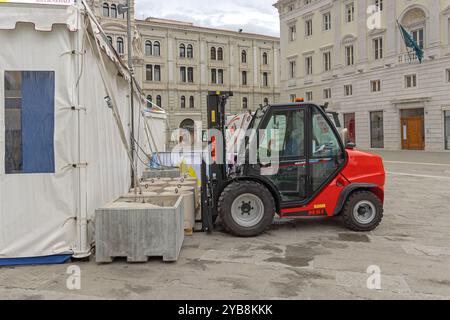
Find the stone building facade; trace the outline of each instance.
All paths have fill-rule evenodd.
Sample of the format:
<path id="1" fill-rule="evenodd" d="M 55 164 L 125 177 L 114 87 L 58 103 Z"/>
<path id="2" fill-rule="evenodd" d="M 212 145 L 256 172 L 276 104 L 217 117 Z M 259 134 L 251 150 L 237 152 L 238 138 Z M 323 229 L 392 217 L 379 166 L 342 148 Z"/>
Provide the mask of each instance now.
<path id="1" fill-rule="evenodd" d="M 280 84 L 281 101 L 300 96 L 318 103 L 328 102 L 331 108 L 341 113 L 343 121 L 350 132 L 350 139 L 355 141 L 360 148 L 386 149 L 397 150 L 403 149 L 441 151 L 450 150 L 450 0 L 401 0 L 280 0 L 275 5 L 279 12 L 281 24 L 281 80 Z M 421 65 L 414 53 L 408 53 L 397 24 L 397 19 L 424 48 L 424 60 Z"/>
<path id="2" fill-rule="evenodd" d="M 278 102 L 280 74 L 279 57 L 279 38 L 236 31 L 221 30 L 195 26 L 191 23 L 154 18 L 148 18 L 144 20 L 133 20 L 132 24 L 135 37 L 133 61 L 136 73 L 149 100 L 161 106 L 168 112 L 171 129 L 184 128 L 192 130 L 195 122 L 202 121 L 204 130 L 206 123 L 206 97 L 209 90 L 234 91 L 234 97 L 229 101 L 228 110 L 230 114 L 241 113 L 248 110 L 253 111 L 262 104 Z M 127 59 L 126 32 L 126 19 L 117 13 L 117 7 L 120 2 L 115 0 L 101 1 L 95 0 L 94 6 L 104 29 L 113 45 L 122 56 Z M 140 42 L 140 48 L 136 48 L 136 41 Z M 132 13 L 134 17 L 134 4 Z"/>

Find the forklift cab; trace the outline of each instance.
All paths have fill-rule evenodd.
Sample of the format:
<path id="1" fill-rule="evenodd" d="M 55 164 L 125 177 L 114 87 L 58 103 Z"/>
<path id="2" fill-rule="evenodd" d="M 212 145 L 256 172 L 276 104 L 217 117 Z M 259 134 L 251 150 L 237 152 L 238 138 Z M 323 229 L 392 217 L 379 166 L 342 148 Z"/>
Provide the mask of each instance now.
<path id="1" fill-rule="evenodd" d="M 279 199 L 281 206 L 299 205 L 303 204 L 313 197 L 328 181 L 332 180 L 345 164 L 346 154 L 338 133 L 332 122 L 321 107 L 312 104 L 298 103 L 284 105 L 274 105 L 261 108 L 255 115 L 251 128 L 255 133 L 246 146 L 246 162 L 242 171 L 244 176 L 257 177 L 273 187 Z M 249 165 L 252 151 L 252 146 L 257 145 L 257 165 Z"/>

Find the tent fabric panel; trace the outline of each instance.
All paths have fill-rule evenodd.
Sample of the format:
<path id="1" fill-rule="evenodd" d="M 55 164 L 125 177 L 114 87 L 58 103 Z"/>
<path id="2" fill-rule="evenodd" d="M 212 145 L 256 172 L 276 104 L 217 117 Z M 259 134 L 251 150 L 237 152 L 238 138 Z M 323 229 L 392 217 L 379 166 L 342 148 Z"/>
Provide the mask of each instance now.
<path id="1" fill-rule="evenodd" d="M 0 258 L 19 258 L 71 253 L 77 237 L 76 226 L 77 201 L 79 185 L 78 174 L 69 164 L 77 163 L 78 158 L 77 145 L 78 134 L 77 125 L 77 114 L 69 108 L 74 105 L 74 81 L 76 74 L 73 69 L 73 56 L 65 53 L 73 51 L 73 38 L 76 33 L 69 32 L 65 26 L 54 26 L 53 32 L 37 32 L 30 24 L 19 24 L 14 30 L 0 30 L 0 42 L 5 44 L 0 51 L 0 128 Z M 55 172 L 48 174 L 5 174 L 5 114 L 4 79 L 6 71 L 43 71 L 55 71 L 55 104 L 54 150 Z"/>
<path id="2" fill-rule="evenodd" d="M 10 258 L 0 259 L 0 267 L 22 266 L 31 265 L 40 265 L 59 264 L 63 264 L 67 262 L 72 258 L 72 254 L 66 254 L 64 255 L 56 255 L 39 257 L 19 258 Z"/>
<path id="3" fill-rule="evenodd" d="M 78 9 L 76 5 L 70 6 L 48 6 L 25 4 L 2 3 L 0 0 L 0 30 L 13 30 L 21 23 L 28 23 L 33 24 L 36 31 L 53 31 L 56 25 L 64 25 L 71 31 L 78 31 L 78 25 L 77 21 L 78 13 Z"/>

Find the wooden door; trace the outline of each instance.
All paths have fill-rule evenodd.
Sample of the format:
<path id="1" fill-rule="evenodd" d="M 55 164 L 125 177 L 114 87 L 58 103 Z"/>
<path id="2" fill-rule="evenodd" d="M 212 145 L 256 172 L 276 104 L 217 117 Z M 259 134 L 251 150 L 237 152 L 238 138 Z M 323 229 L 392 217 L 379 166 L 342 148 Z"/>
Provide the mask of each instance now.
<path id="1" fill-rule="evenodd" d="M 409 150 L 424 150 L 425 146 L 424 139 L 424 121 L 423 117 L 409 117 L 407 118 L 402 118 L 401 122 L 402 140 L 402 149 Z"/>

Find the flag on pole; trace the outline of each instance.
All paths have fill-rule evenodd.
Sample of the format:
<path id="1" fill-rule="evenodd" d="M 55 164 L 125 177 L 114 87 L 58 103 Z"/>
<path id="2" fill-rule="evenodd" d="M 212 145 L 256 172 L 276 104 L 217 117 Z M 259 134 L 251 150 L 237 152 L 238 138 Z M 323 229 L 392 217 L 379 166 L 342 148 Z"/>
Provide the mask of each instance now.
<path id="1" fill-rule="evenodd" d="M 399 26 L 401 34 L 404 40 L 405 44 L 407 48 L 411 48 L 415 53 L 420 63 L 422 63 L 424 56 L 424 51 L 410 33 L 398 22 L 397 22 Z"/>

